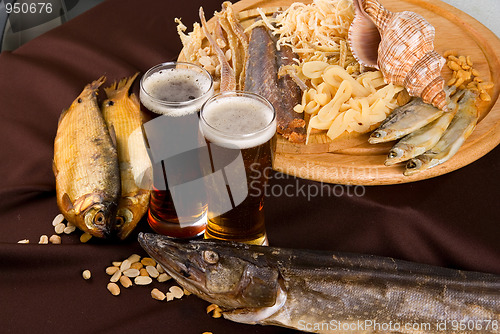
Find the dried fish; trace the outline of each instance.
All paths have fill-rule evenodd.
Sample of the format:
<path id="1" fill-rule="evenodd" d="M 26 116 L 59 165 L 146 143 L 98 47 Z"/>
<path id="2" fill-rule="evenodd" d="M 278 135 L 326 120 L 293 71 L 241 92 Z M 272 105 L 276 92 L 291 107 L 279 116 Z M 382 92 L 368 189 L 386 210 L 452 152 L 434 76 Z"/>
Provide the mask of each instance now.
<path id="1" fill-rule="evenodd" d="M 87 86 L 67 110 L 63 112 L 60 118 L 54 145 L 54 163 L 53 168 L 56 179 L 56 190 L 58 207 L 66 220 L 89 234 L 99 237 L 108 237 L 114 230 L 116 223 L 117 204 L 120 193 L 120 180 L 117 151 L 98 105 L 96 97 L 98 89 L 104 82 L 106 78 L 102 77 Z"/>
<path id="2" fill-rule="evenodd" d="M 141 128 L 142 120 L 139 101 L 134 94 L 129 95 L 130 88 L 139 73 L 133 76 L 122 80 L 105 89 L 108 98 L 102 103 L 102 112 L 107 125 L 116 135 L 117 149 L 120 170 L 121 188 L 121 196 L 118 204 L 116 233 L 120 239 L 125 239 L 133 230 L 139 221 L 148 209 L 152 177 L 151 164 L 142 136 Z"/>
<path id="3" fill-rule="evenodd" d="M 478 117 L 478 111 L 476 105 L 476 94 L 471 91 L 466 91 L 464 96 L 459 104 L 457 112 L 451 123 L 437 144 L 431 149 L 423 154 L 412 159 L 407 163 L 404 175 L 408 176 L 427 169 L 436 166 L 445 162 L 455 155 L 456 153 L 473 131 L 477 123 Z"/>
<path id="4" fill-rule="evenodd" d="M 231 67 L 228 62 L 226 58 L 224 53 L 218 45 L 208 30 L 206 21 L 202 6 L 199 10 L 199 15 L 201 22 L 203 30 L 210 44 L 216 53 L 219 62 L 221 66 L 220 92 L 236 90 L 236 80 L 235 71 Z"/>
<path id="5" fill-rule="evenodd" d="M 408 160 L 424 153 L 428 150 L 435 146 L 443 134 L 450 124 L 456 113 L 458 106 L 457 101 L 464 95 L 462 94 L 458 93 L 454 95 L 449 107 L 449 111 L 442 114 L 439 118 L 425 126 L 409 134 L 396 143 L 390 151 L 384 165 L 388 166 Z"/>
<path id="6" fill-rule="evenodd" d="M 498 322 L 500 318 L 500 277 L 492 274 L 460 271 L 376 256 L 289 249 L 207 240 L 176 241 L 164 236 L 139 233 L 139 243 L 182 287 L 208 302 L 220 306 L 224 318 L 241 323 L 279 326 L 317 333 L 331 333 L 338 332 L 328 325 L 334 323 L 349 325 L 348 329 L 339 331 L 347 333 L 388 333 L 372 324 L 397 324 L 394 333 L 446 334 L 457 333 L 449 326 L 446 330 L 437 326 L 444 321 L 458 322 L 466 320 L 474 323 Z M 498 333 L 498 327 L 491 327 L 480 330 L 483 334 Z M 430 324 L 415 331 L 411 324 Z"/>
<path id="7" fill-rule="evenodd" d="M 298 86 L 288 74 L 278 77 L 279 70 L 280 66 L 286 65 L 293 61 L 293 53 L 290 48 L 286 46 L 282 46 L 280 51 L 277 50 L 275 41 L 271 38 L 270 33 L 265 26 L 257 26 L 252 30 L 249 47 L 249 57 L 246 68 L 245 90 L 262 95 L 269 100 L 276 110 L 277 118 L 277 132 L 292 142 L 298 143 L 305 142 L 306 136 L 305 123 L 303 114 L 296 113 L 293 108 L 300 103 L 302 94 L 301 90 Z"/>
<path id="8" fill-rule="evenodd" d="M 369 143 L 373 144 L 391 141 L 401 138 L 419 129 L 440 117 L 443 113 L 443 111 L 425 102 L 420 98 L 415 98 L 405 105 L 394 109 L 392 112 L 370 136 Z"/>

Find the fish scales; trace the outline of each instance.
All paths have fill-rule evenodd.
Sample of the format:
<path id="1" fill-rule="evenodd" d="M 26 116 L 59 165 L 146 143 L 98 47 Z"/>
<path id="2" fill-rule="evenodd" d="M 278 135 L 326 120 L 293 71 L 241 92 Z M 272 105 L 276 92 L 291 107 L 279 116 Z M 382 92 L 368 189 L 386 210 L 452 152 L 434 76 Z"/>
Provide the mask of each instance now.
<path id="1" fill-rule="evenodd" d="M 118 198 L 120 191 L 120 181 L 117 152 L 97 102 L 97 91 L 106 78 L 102 77 L 87 86 L 69 108 L 61 114 L 54 143 L 54 172 L 56 179 L 56 191 L 58 207 L 67 220 L 86 232 L 98 237 L 108 237 L 114 229 Z"/>
<path id="2" fill-rule="evenodd" d="M 373 324 L 398 324 L 397 333 L 455 333 L 450 326 L 452 321 L 473 321 L 497 324 L 500 320 L 500 277 L 492 274 L 461 271 L 376 256 L 316 251 L 285 249 L 207 240 L 193 241 L 176 241 L 163 236 L 141 233 L 138 238 L 141 245 L 152 257 L 156 259 L 177 282 L 191 292 L 208 301 L 220 306 L 226 319 L 249 324 L 274 325 L 318 333 L 335 333 L 332 323 L 348 325 L 349 333 L 380 333 Z M 429 324 L 419 331 L 404 328 L 406 324 Z M 498 327 L 483 328 L 482 333 L 499 333 Z M 435 327 L 444 321 L 448 324 L 446 329 Z"/>
<path id="3" fill-rule="evenodd" d="M 278 73 L 281 66 L 293 63 L 294 54 L 288 46 L 282 46 L 279 52 L 276 47 L 276 42 L 271 36 L 266 27 L 259 26 L 252 29 L 248 51 L 249 54 L 246 67 L 245 90 L 261 95 L 268 99 L 276 110 L 277 124 L 277 132 L 292 142 L 300 143 L 305 141 L 306 136 L 305 123 L 303 118 L 303 114 L 296 113 L 293 109 L 301 100 L 301 90 L 288 74 L 278 77 Z"/>
<path id="4" fill-rule="evenodd" d="M 151 185 L 151 165 L 141 132 L 142 118 L 139 100 L 135 94 L 128 95 L 130 89 L 139 72 L 131 77 L 124 79 L 104 89 L 108 98 L 102 103 L 102 112 L 108 127 L 116 136 L 116 141 L 120 172 L 121 186 L 121 194 L 118 205 L 116 233 L 120 239 L 125 239 L 134 229 L 148 209 Z"/>

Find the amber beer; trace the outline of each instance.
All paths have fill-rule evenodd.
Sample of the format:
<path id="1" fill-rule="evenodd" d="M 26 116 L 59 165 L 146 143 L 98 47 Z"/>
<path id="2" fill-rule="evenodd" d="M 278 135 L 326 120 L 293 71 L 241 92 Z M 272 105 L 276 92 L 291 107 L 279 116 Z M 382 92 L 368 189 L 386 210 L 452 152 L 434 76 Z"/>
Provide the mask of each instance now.
<path id="1" fill-rule="evenodd" d="M 152 229 L 161 234 L 179 238 L 190 238 L 200 235 L 204 232 L 207 221 L 207 199 L 204 189 L 196 188 L 196 183 L 203 179 L 203 172 L 200 160 L 200 143 L 205 144 L 199 130 L 198 116 L 200 108 L 207 99 L 213 95 L 213 81 L 209 73 L 197 65 L 178 62 L 159 64 L 147 71 L 141 80 L 140 99 L 142 106 L 152 112 L 156 117 L 143 125 L 143 135 L 153 167 L 153 185 L 147 219 Z M 184 185 L 195 184 L 188 189 Z"/>
<path id="2" fill-rule="evenodd" d="M 256 244 L 267 244 L 267 239 L 264 218 L 264 189 L 272 162 L 270 142 L 276 131 L 275 111 L 271 104 L 261 96 L 255 94 L 243 92 L 226 92 L 214 96 L 207 101 L 200 112 L 200 127 L 208 145 L 214 171 L 225 171 L 225 176 L 227 188 L 215 193 L 209 189 L 209 217 L 205 237 L 226 240 Z M 215 196 L 223 197 L 228 196 L 233 205 L 233 209 L 219 215 L 213 213 L 212 209 Z M 234 178 L 239 173 L 227 171 L 229 167 L 237 159 L 240 153 L 243 159 L 244 171 L 236 182 Z M 240 201 L 236 200 L 235 192 L 246 193 L 246 197 Z M 220 194 L 226 190 L 228 194 Z"/>

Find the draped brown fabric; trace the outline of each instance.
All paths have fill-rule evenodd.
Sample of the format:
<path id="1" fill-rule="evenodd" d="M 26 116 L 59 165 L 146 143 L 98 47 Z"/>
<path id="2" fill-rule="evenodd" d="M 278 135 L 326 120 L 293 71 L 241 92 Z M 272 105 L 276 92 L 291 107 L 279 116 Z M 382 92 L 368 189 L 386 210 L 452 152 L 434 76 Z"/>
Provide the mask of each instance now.
<path id="1" fill-rule="evenodd" d="M 104 269 L 114 261 L 122 260 L 133 253 L 145 255 L 135 239 L 136 233 L 126 243 L 93 240 L 86 244 L 79 243 L 80 232 L 62 236 L 62 245 L 38 245 L 40 234 L 53 235 L 52 219 L 58 214 L 55 197 L 55 183 L 52 171 L 53 143 L 60 114 L 88 83 L 103 75 L 108 76 L 108 83 L 165 61 L 174 60 L 181 48 L 173 19 L 180 16 L 188 27 L 197 19 L 198 8 L 202 4 L 207 15 L 220 7 L 220 1 L 109 0 L 71 21 L 31 41 L 15 51 L 0 53 L 0 131 L 2 135 L 0 171 L 0 320 L 0 333 L 137 333 L 141 331 L 171 333 L 291 333 L 288 329 L 237 324 L 221 319 L 214 319 L 204 313 L 207 303 L 193 296 L 167 303 L 153 300 L 149 293 L 154 286 L 166 291 L 171 283 L 125 289 L 116 298 L 105 289 L 109 278 Z M 498 148 L 479 160 L 457 171 L 429 180 L 403 185 L 368 187 L 328 185 L 275 173 L 271 177 L 265 209 L 269 240 L 275 246 L 342 251 L 380 255 L 441 266 L 500 274 L 499 164 L 500 152 Z M 88 281 L 82 280 L 81 273 L 85 268 L 91 270 L 93 277 Z M 143 220 L 137 230 L 151 231 Z M 29 245 L 17 244 L 20 239 L 30 239 Z"/>

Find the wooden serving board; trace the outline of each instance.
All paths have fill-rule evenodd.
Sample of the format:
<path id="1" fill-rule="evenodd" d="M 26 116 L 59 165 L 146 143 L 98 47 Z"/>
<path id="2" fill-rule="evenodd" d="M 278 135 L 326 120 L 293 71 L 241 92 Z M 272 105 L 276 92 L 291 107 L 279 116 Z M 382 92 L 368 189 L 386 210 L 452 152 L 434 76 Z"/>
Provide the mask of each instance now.
<path id="1" fill-rule="evenodd" d="M 292 144 L 278 134 L 274 139 L 274 149 L 273 168 L 278 171 L 299 177 L 329 183 L 364 185 L 384 185 L 411 182 L 435 177 L 458 169 L 480 158 L 500 143 L 500 39 L 475 19 L 455 8 L 438 0 L 380 0 L 384 7 L 392 11 L 412 11 L 421 15 L 436 28 L 435 50 L 441 54 L 450 49 L 457 50 L 460 55 L 470 55 L 474 63 L 474 67 L 479 71 L 482 79 L 493 82 L 495 86 L 490 92 L 492 100 L 479 106 L 480 120 L 475 130 L 454 157 L 445 163 L 412 176 L 403 176 L 404 164 L 387 167 L 384 163 L 387 154 L 394 143 L 372 145 L 367 142 L 369 134 L 349 136 L 345 136 L 340 140 L 332 141 L 326 140 L 324 136 L 316 136 L 311 144 Z M 290 0 L 243 0 L 234 4 L 234 8 L 245 25 L 256 16 L 255 8 L 284 8 L 296 1 Z M 447 80 L 451 75 L 446 66 L 443 75 Z M 303 1 L 308 4 L 313 1 Z"/>

